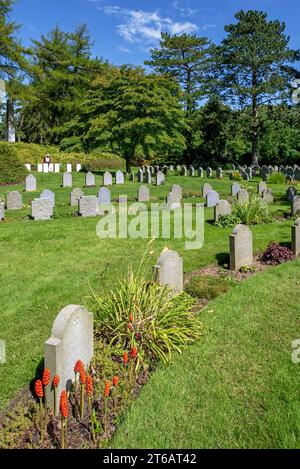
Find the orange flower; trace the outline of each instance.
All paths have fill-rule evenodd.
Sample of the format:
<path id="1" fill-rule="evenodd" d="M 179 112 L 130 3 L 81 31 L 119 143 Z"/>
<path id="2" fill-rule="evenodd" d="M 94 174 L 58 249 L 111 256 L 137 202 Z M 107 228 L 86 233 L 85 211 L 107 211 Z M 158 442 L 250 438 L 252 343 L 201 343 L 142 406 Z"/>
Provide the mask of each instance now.
<path id="1" fill-rule="evenodd" d="M 107 381 L 105 385 L 104 394 L 105 397 L 107 398 L 109 396 L 111 388 L 111 382 Z"/>
<path id="2" fill-rule="evenodd" d="M 74 368 L 74 372 L 76 373 L 80 373 L 81 370 L 84 370 L 84 365 L 82 361 L 81 360 L 77 360 L 77 361 Z"/>
<path id="3" fill-rule="evenodd" d="M 88 375 L 86 379 L 86 389 L 87 395 L 92 395 L 93 393 L 93 380 L 91 375 Z"/>
<path id="4" fill-rule="evenodd" d="M 128 354 L 126 351 L 123 356 L 123 362 L 125 366 L 128 362 Z"/>
<path id="5" fill-rule="evenodd" d="M 37 396 L 37 397 L 42 398 L 43 398 L 44 394 L 42 381 L 41 380 L 37 380 L 35 383 L 35 392 Z"/>
<path id="6" fill-rule="evenodd" d="M 138 354 L 138 350 L 137 347 L 133 346 L 135 347 L 132 347 L 131 352 L 130 351 L 131 358 L 136 358 L 137 354 Z"/>
<path id="7" fill-rule="evenodd" d="M 60 378 L 57 374 L 55 377 L 54 375 L 53 381 L 52 383 L 53 387 L 57 387 L 58 386 L 60 381 Z"/>
<path id="8" fill-rule="evenodd" d="M 129 317 L 131 324 L 133 321 L 133 315 L 134 314 L 130 313 L 130 317 Z"/>
<path id="9" fill-rule="evenodd" d="M 83 386 L 86 382 L 86 377 L 84 369 L 81 369 L 80 372 L 80 381 Z"/>
<path id="10" fill-rule="evenodd" d="M 43 373 L 42 382 L 42 383 L 44 387 L 48 386 L 48 385 L 50 382 L 50 370 L 47 368 L 45 368 Z"/>
<path id="11" fill-rule="evenodd" d="M 62 391 L 61 393 L 60 400 L 60 411 L 63 417 L 66 418 L 68 417 L 69 410 L 68 406 L 68 402 L 67 393 L 66 391 Z"/>
<path id="12" fill-rule="evenodd" d="M 114 376 L 113 381 L 113 386 L 117 387 L 119 382 L 119 377 L 118 376 Z"/>

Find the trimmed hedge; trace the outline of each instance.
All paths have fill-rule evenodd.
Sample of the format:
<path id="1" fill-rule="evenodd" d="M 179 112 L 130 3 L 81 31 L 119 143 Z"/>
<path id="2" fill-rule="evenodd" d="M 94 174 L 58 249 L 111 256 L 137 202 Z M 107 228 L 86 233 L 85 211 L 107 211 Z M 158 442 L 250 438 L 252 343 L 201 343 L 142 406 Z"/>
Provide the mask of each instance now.
<path id="1" fill-rule="evenodd" d="M 24 181 L 28 173 L 28 172 L 24 166 L 20 161 L 14 148 L 10 144 L 1 143 L 0 148 L 0 184 L 16 184 Z"/>

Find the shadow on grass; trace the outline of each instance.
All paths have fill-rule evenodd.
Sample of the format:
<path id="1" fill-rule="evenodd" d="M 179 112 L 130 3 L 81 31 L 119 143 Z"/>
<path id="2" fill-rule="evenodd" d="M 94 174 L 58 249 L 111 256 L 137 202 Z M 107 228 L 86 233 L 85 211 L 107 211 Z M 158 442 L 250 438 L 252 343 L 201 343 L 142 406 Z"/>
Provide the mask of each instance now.
<path id="1" fill-rule="evenodd" d="M 230 261 L 230 257 L 229 253 L 219 253 L 217 254 L 216 255 L 216 259 L 218 263 L 218 265 L 223 267 L 225 265 L 229 266 Z"/>
<path id="2" fill-rule="evenodd" d="M 36 399 L 35 390 L 35 384 L 36 380 L 41 379 L 42 379 L 42 376 L 44 368 L 44 359 L 45 358 L 41 359 L 36 368 L 34 378 L 31 379 L 29 386 L 30 391 L 34 398 L 35 399 Z"/>

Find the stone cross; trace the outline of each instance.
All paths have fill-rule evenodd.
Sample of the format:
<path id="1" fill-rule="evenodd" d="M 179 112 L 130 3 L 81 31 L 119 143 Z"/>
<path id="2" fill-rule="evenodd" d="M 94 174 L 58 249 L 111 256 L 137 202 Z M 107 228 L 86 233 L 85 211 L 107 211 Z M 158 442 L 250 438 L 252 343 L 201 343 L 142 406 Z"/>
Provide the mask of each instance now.
<path id="1" fill-rule="evenodd" d="M 44 347 L 45 361 L 45 368 L 48 368 L 52 377 L 56 375 L 60 376 L 60 381 L 57 390 L 56 409 L 54 409 L 54 394 L 52 386 L 46 387 L 48 407 L 53 410 L 55 417 L 59 412 L 59 397 L 62 390 L 71 391 L 73 380 L 74 382 L 74 367 L 77 361 L 81 359 L 87 371 L 94 353 L 93 338 L 93 314 L 87 311 L 83 306 L 75 305 L 70 305 L 61 310 L 55 320 L 52 329 L 51 336 L 45 343 Z"/>
<path id="2" fill-rule="evenodd" d="M 253 263 L 253 239 L 251 230 L 246 225 L 238 224 L 234 229 L 230 237 L 230 270 L 238 271 L 242 267 L 251 266 Z"/>
<path id="3" fill-rule="evenodd" d="M 161 285 L 165 285 L 169 287 L 177 294 L 183 292 L 183 259 L 179 256 L 177 252 L 167 249 L 162 251 L 156 265 L 154 266 L 154 270 L 155 280 Z"/>

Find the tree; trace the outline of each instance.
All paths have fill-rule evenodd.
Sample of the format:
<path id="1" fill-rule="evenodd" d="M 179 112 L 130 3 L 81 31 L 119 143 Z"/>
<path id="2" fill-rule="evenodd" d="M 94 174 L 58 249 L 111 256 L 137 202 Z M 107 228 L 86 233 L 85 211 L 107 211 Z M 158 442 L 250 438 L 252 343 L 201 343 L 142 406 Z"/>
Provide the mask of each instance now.
<path id="1" fill-rule="evenodd" d="M 185 148 L 185 139 L 181 132 L 185 127 L 184 113 L 179 102 L 179 95 L 180 91 L 176 83 L 169 79 L 152 75 L 145 75 L 143 69 L 122 68 L 113 70 L 109 76 L 100 76 L 95 82 L 93 88 L 88 94 L 80 116 L 66 125 L 66 129 L 70 132 L 68 138 L 73 145 L 80 140 L 85 151 L 91 151 L 97 149 L 108 149 L 125 158 L 127 171 L 129 171 L 131 163 L 133 157 L 138 155 L 148 157 L 155 155 L 175 155 L 182 152 Z"/>
<path id="2" fill-rule="evenodd" d="M 157 73 L 172 76 L 182 86 L 184 93 L 184 99 L 186 115 L 189 123 L 189 129 L 186 135 L 187 141 L 187 156 L 190 161 L 192 160 L 193 137 L 192 126 L 192 118 L 197 106 L 198 101 L 207 95 L 207 78 L 209 69 L 211 62 L 211 42 L 205 37 L 198 37 L 195 35 L 184 34 L 180 35 L 171 35 L 167 33 L 161 33 L 160 48 L 151 49 L 151 60 L 145 62 L 145 64 L 153 67 Z"/>
<path id="3" fill-rule="evenodd" d="M 258 153 L 259 137 L 263 123 L 261 119 L 260 108 L 267 104 L 272 104 L 285 98 L 291 76 L 285 65 L 296 60 L 299 52 L 288 48 L 289 37 L 285 35 L 285 24 L 278 21 L 268 21 L 266 13 L 252 10 L 245 12 L 241 10 L 234 17 L 239 21 L 235 24 L 230 24 L 224 27 L 227 35 L 217 50 L 218 90 L 221 96 L 236 106 L 251 107 L 252 162 L 257 163 L 259 157 Z"/>

